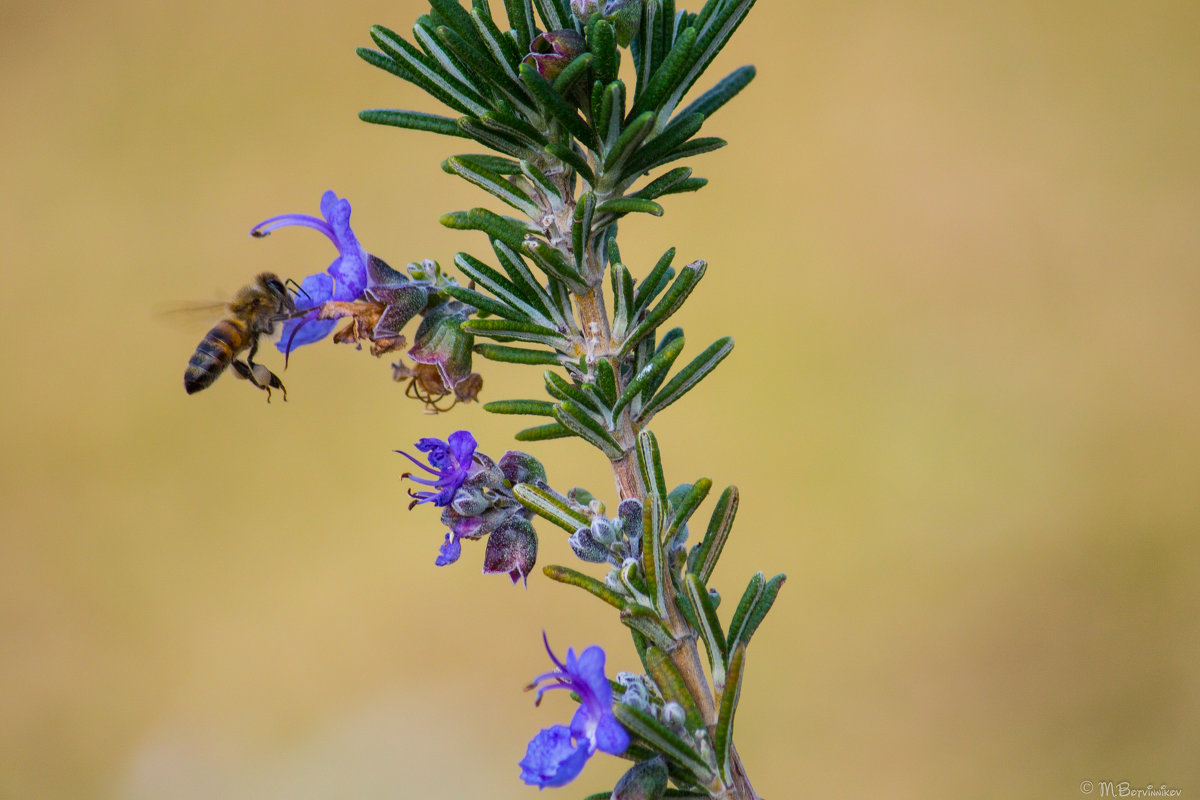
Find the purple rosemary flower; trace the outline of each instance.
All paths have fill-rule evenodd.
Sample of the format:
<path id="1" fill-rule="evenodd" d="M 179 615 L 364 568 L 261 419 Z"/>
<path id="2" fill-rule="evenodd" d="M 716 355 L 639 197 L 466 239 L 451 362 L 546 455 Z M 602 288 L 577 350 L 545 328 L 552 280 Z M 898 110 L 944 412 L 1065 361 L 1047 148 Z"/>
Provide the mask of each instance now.
<path id="1" fill-rule="evenodd" d="M 351 208 L 348 200 L 340 198 L 331 190 L 322 194 L 320 205 L 323 218 L 301 214 L 289 214 L 272 217 L 256 225 L 251 231 L 252 237 L 265 237 L 278 228 L 297 226 L 313 228 L 327 236 L 337 248 L 338 255 L 324 273 L 311 274 L 301 282 L 302 291 L 296 299 L 296 309 L 307 312 L 303 316 L 285 321 L 277 348 L 286 355 L 296 347 L 318 341 L 328 335 L 337 323 L 334 319 L 317 320 L 319 306 L 331 301 L 349 302 L 361 298 L 368 283 L 367 265 L 370 257 L 359 243 L 350 225 Z"/>
<path id="2" fill-rule="evenodd" d="M 427 464 L 402 451 L 397 451 L 435 477 L 418 478 L 409 473 L 403 475 L 436 491 L 408 492 L 414 499 L 409 509 L 426 502 L 442 508 L 441 521 L 448 529 L 435 562 L 438 567 L 456 563 L 462 554 L 462 540 L 488 538 L 483 567 L 483 572 L 507 574 L 513 583 L 526 580 L 536 561 L 538 539 L 530 520 L 533 513 L 516 499 L 512 488 L 520 482 L 545 488 L 545 470 L 531 455 L 517 451 L 507 451 L 498 462 L 478 450 L 476 441 L 467 430 L 452 433 L 446 441 L 426 437 L 417 442 L 416 448 L 427 455 Z"/>
<path id="3" fill-rule="evenodd" d="M 540 703 L 544 693 L 552 689 L 567 689 L 579 697 L 580 705 L 569 726 L 557 725 L 540 731 L 529 744 L 525 758 L 520 762 L 522 780 L 527 784 L 541 787 L 565 785 L 578 775 L 587 759 L 598 750 L 616 755 L 623 753 L 630 743 L 629 735 L 613 715 L 611 687 L 604 673 L 605 653 L 599 646 L 589 646 L 577 657 L 573 649 L 568 649 L 565 664 L 559 661 L 551 650 L 544 634 L 545 647 L 557 669 L 539 676 L 530 684 L 529 689 L 538 688 L 536 703 Z"/>
<path id="4" fill-rule="evenodd" d="M 435 487 L 437 491 L 408 492 L 414 499 L 409 508 L 429 501 L 440 507 L 449 506 L 460 488 L 470 475 L 477 443 L 471 433 L 464 429 L 451 434 L 446 441 L 428 437 L 420 439 L 415 445 L 418 450 L 427 454 L 428 465 L 403 451 L 396 451 L 435 477 L 431 479 L 414 477 L 411 473 L 404 473 L 403 477 L 426 486 Z"/>

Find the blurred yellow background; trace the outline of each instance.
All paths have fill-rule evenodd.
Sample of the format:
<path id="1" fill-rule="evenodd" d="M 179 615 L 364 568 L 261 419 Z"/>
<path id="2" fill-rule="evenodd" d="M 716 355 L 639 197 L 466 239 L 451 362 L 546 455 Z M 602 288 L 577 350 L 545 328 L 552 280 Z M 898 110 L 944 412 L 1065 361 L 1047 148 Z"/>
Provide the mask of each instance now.
<path id="1" fill-rule="evenodd" d="M 1124 780 L 1200 793 L 1200 187 L 1200 7 L 1195 2 L 760 3 L 704 84 L 747 62 L 760 77 L 705 128 L 731 146 L 691 162 L 710 188 L 666 201 L 667 216 L 623 225 L 623 254 L 639 274 L 669 245 L 711 267 L 682 318 L 694 353 L 720 335 L 735 335 L 739 347 L 712 379 L 656 423 L 672 483 L 703 476 L 742 487 L 740 521 L 715 580 L 730 607 L 755 569 L 791 576 L 751 651 L 737 742 L 763 797 L 1077 798 L 1081 780 Z M 486 251 L 482 236 L 441 229 L 438 215 L 478 204 L 483 196 L 437 167 L 469 144 L 361 124 L 355 112 L 377 106 L 438 110 L 430 99 L 354 57 L 372 22 L 407 31 L 419 2 L 216 2 L 182 5 L 131 0 L 104 4 L 7 2 L 0 9 L 0 158 L 4 255 L 0 364 L 0 797 L 24 798 L 534 797 L 515 767 L 536 730 L 568 718 L 572 704 L 555 695 L 537 710 L 521 686 L 548 666 L 539 642 L 544 627 L 556 648 L 603 643 L 615 669 L 637 663 L 617 620 L 585 595 L 534 575 L 527 591 L 478 574 L 483 548 L 469 545 L 455 567 L 432 566 L 442 535 L 434 511 L 407 511 L 397 447 L 467 426 L 497 455 L 521 422 L 465 407 L 431 418 L 403 396 L 384 361 L 328 343 L 300 350 L 284 377 L 292 400 L 272 403 L 232 377 L 191 398 L 181 390 L 183 366 L 211 320 L 177 327 L 158 313 L 175 303 L 218 299 L 267 269 L 298 278 L 326 267 L 334 249 L 311 230 L 249 240 L 250 225 L 278 212 L 314 213 L 325 188 L 350 198 L 362 244 L 392 263 Z M 576 482 L 611 500 L 613 485 L 599 457 L 576 442 L 533 447 L 564 488 Z M 483 400 L 540 395 L 538 370 L 482 364 Z M 597 758 L 561 798 L 611 787 L 624 762 Z M 564 537 L 546 527 L 538 563 L 571 563 Z"/>

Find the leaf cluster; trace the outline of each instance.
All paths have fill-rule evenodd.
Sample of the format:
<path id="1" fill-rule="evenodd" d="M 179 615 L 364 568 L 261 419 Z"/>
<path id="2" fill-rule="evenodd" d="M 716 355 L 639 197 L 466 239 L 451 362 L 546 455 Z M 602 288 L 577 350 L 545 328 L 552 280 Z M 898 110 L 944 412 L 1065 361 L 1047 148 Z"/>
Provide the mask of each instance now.
<path id="1" fill-rule="evenodd" d="M 640 760 L 644 752 L 664 754 L 676 785 L 709 788 L 731 781 L 730 762 L 733 720 L 744 670 L 746 648 L 777 597 L 786 578 L 782 573 L 769 580 L 760 572 L 752 577 L 726 626 L 717 614 L 721 596 L 709 586 L 712 570 L 730 535 L 738 506 L 738 490 L 731 486 L 724 490 L 711 513 L 703 538 L 688 550 L 686 546 L 689 522 L 712 489 L 712 481 L 705 477 L 667 492 L 657 443 L 652 433 L 644 430 L 637 439 L 638 468 L 649 491 L 642 513 L 641 558 L 616 568 L 605 582 L 565 566 L 547 566 L 544 571 L 549 578 L 581 588 L 619 610 L 622 622 L 633 630 L 638 652 L 663 701 L 676 703 L 685 711 L 685 725 L 672 727 L 649 709 L 619 704 L 615 713 L 636 740 L 628 756 Z M 676 609 L 704 643 L 717 704 L 715 720 L 708 724 L 677 665 L 668 657 L 679 645 L 671 620 Z M 571 501 L 549 489 L 518 486 L 514 494 L 528 509 L 569 531 L 588 523 L 587 515 Z"/>
<path id="2" fill-rule="evenodd" d="M 474 0 L 469 10 L 454 0 L 431 0 L 431 9 L 412 28 L 413 43 L 380 24 L 370 30 L 377 49 L 359 47 L 358 54 L 367 62 L 416 86 L 453 111 L 457 117 L 412 110 L 379 108 L 362 111 L 359 117 L 368 122 L 471 139 L 497 154 L 469 164 L 447 162 L 446 169 L 476 184 L 537 223 L 538 206 L 532 201 L 552 184 L 571 185 L 578 176 L 596 208 L 592 226 L 601 231 L 628 213 L 663 213 L 656 197 L 699 189 L 705 183 L 684 166 L 661 173 L 632 193 L 632 184 L 661 166 L 724 146 L 721 138 L 696 138 L 706 120 L 754 78 L 753 66 L 736 70 L 680 110 L 681 100 L 732 36 L 755 0 L 708 0 L 698 14 L 675 9 L 674 0 L 644 0 L 639 27 L 628 51 L 636 81 L 631 92 L 620 77 L 622 49 L 618 46 L 613 24 L 598 15 L 577 20 L 566 0 L 505 0 L 505 22 L 494 17 L 487 0 Z M 583 37 L 586 47 L 555 75 L 546 76 L 530 58 L 531 46 L 543 33 L 570 30 Z"/>

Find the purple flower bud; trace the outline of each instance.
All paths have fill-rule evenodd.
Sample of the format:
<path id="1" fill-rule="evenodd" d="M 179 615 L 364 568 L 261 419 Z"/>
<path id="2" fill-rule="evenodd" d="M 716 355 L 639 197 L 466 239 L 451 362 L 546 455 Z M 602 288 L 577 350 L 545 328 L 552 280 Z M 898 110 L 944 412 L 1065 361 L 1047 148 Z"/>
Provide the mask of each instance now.
<path id="1" fill-rule="evenodd" d="M 602 12 L 604 18 L 613 25 L 618 45 L 622 47 L 628 46 L 637 33 L 641 22 L 643 0 L 606 0 Z"/>
<path id="2" fill-rule="evenodd" d="M 577 57 L 586 50 L 586 43 L 583 37 L 574 30 L 557 30 L 539 34 L 530 44 L 531 52 L 523 58 L 523 62 L 534 67 L 542 77 L 551 82 Z"/>
<path id="3" fill-rule="evenodd" d="M 610 551 L 607 545 L 597 541 L 590 528 L 580 528 L 569 538 L 568 542 L 573 551 L 581 560 L 591 563 L 603 563 L 609 560 Z"/>
<path id="4" fill-rule="evenodd" d="M 592 15 L 600 12 L 599 4 L 598 0 L 571 0 L 570 6 L 574 17 L 580 22 L 586 24 Z"/>
<path id="5" fill-rule="evenodd" d="M 546 478 L 545 469 L 537 459 L 526 453 L 518 451 L 506 451 L 499 461 L 498 465 L 507 481 L 514 485 L 518 483 L 544 483 Z"/>
<path id="6" fill-rule="evenodd" d="M 483 572 L 486 574 L 507 573 L 514 584 L 519 580 L 524 581 L 534 565 L 536 560 L 538 540 L 535 532 L 529 521 L 519 516 L 513 516 L 500 525 L 489 537 L 484 559 Z"/>

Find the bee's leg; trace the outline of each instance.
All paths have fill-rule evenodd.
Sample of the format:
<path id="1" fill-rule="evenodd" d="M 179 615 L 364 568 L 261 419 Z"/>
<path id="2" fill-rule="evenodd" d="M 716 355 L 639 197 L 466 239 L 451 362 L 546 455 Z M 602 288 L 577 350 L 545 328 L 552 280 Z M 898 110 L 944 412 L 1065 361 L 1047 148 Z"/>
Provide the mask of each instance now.
<path id="1" fill-rule="evenodd" d="M 245 364 L 237 367 L 239 362 L 233 362 L 241 375 L 244 368 L 245 371 L 243 377 L 247 378 L 255 385 L 267 392 L 267 401 L 270 402 L 270 389 L 275 388 L 281 390 L 285 403 L 287 399 L 286 389 L 278 377 L 263 365 L 254 363 L 253 358 L 258 348 L 258 340 L 256 336 L 251 344 L 250 350 L 247 356 Z"/>
<path id="2" fill-rule="evenodd" d="M 268 403 L 270 398 L 270 388 L 278 389 L 282 392 L 285 403 L 287 399 L 286 389 L 278 377 L 262 364 L 252 364 L 251 368 L 253 372 L 255 384 L 259 386 L 268 392 Z"/>

